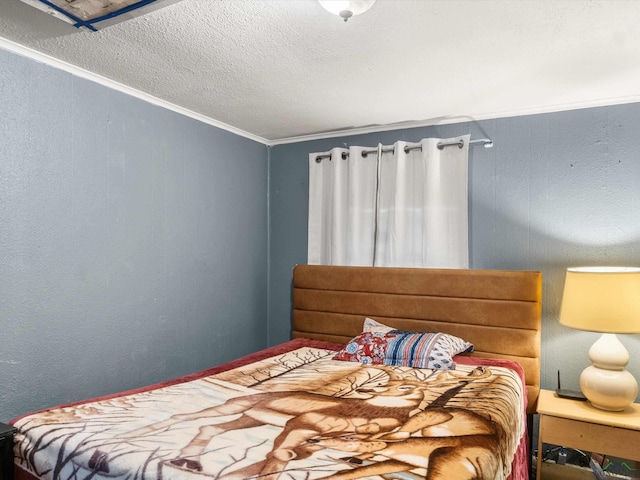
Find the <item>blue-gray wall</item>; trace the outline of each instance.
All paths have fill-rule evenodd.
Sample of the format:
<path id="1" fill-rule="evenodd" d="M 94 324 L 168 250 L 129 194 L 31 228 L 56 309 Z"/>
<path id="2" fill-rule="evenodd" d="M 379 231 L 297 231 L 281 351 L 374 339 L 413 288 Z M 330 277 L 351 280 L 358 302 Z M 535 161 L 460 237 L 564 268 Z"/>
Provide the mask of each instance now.
<path id="1" fill-rule="evenodd" d="M 453 124 L 305 142 L 276 146 L 271 149 L 270 178 L 271 249 L 270 342 L 277 343 L 289 337 L 290 328 L 290 280 L 292 266 L 306 261 L 308 190 L 308 153 L 328 150 L 334 146 L 390 144 L 397 140 L 416 141 L 424 137 L 449 137 L 470 132 L 473 138 L 489 137 L 494 140 L 494 148 L 470 147 L 470 255 L 472 268 L 540 270 L 543 276 L 542 382 L 545 388 L 555 388 L 557 370 L 561 371 L 565 387 L 578 389 L 578 376 L 588 363 L 588 349 L 597 338 L 597 334 L 576 331 L 560 326 L 557 320 L 565 270 L 569 266 L 594 265 L 640 265 L 640 104 L 623 105 L 500 119 L 479 122 L 465 121 Z M 640 335 L 620 335 L 632 358 L 628 369 L 640 379 Z"/>
<path id="2" fill-rule="evenodd" d="M 0 419 L 6 420 L 39 408 L 136 387 L 196 371 L 266 346 L 268 179 L 268 148 L 261 144 L 199 122 L 0 49 Z"/>
<path id="3" fill-rule="evenodd" d="M 640 107 L 636 104 L 401 130 L 267 147 L 0 49 L 0 359 L 0 419 L 8 419 L 38 408 L 136 387 L 202 369 L 290 338 L 290 269 L 306 260 L 308 181 L 307 153 L 347 144 L 371 145 L 434 136 L 447 137 L 465 133 L 494 139 L 495 148 L 472 147 L 470 163 L 471 267 L 477 268 L 534 269 L 543 271 L 543 387 L 554 387 L 557 368 L 561 370 L 567 387 L 576 389 L 579 372 L 588 364 L 587 350 L 597 336 L 560 327 L 557 318 L 565 267 L 575 265 L 640 265 Z M 630 370 L 640 379 L 640 336 L 620 336 L 632 355 Z"/>

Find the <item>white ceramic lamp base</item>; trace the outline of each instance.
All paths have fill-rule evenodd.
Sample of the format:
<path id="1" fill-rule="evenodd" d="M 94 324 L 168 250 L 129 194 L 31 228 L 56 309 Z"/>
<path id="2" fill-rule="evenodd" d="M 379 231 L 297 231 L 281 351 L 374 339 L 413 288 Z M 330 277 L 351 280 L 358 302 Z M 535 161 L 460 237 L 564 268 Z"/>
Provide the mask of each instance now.
<path id="1" fill-rule="evenodd" d="M 580 378 L 580 385 L 582 392 L 592 405 L 603 410 L 614 411 L 621 411 L 634 402 L 638 393 L 638 385 L 634 377 L 624 368 L 629 360 L 629 354 L 615 334 L 604 334 L 594 343 L 589 352 L 589 357 L 593 364 L 583 371 Z"/>

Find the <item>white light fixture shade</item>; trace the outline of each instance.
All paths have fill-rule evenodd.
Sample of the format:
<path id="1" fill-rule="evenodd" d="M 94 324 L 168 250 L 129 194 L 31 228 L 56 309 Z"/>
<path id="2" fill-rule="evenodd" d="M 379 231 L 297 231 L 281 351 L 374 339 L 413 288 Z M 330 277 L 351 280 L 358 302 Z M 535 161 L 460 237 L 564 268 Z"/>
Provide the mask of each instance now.
<path id="1" fill-rule="evenodd" d="M 635 379 L 625 368 L 629 360 L 629 354 L 615 333 L 640 333 L 640 268 L 620 267 L 587 267 L 567 269 L 559 323 L 573 328 L 604 333 L 590 348 L 589 355 L 592 364 L 583 371 L 580 378 L 580 385 L 582 392 L 592 405 L 603 410 L 622 411 L 636 399 L 638 391 L 638 385 Z"/>
<path id="2" fill-rule="evenodd" d="M 376 0 L 318 0 L 322 7 L 328 11 L 343 18 L 345 23 L 350 17 L 361 14 L 369 10 Z"/>

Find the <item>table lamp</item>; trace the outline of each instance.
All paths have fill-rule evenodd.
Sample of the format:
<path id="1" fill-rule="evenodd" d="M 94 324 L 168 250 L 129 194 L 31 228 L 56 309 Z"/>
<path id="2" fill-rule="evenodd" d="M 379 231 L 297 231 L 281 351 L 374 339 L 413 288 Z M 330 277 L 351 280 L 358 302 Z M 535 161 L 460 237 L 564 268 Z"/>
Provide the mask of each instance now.
<path id="1" fill-rule="evenodd" d="M 640 333 L 640 268 L 622 267 L 582 267 L 567 269 L 560 313 L 560 323 L 571 328 L 604 333 L 589 350 L 589 355 L 592 365 L 587 367 L 580 376 L 580 387 L 582 392 L 594 407 L 610 411 L 622 411 L 635 400 L 638 392 L 638 385 L 635 379 L 625 368 L 629 360 L 629 353 L 616 336 L 615 333 Z"/>

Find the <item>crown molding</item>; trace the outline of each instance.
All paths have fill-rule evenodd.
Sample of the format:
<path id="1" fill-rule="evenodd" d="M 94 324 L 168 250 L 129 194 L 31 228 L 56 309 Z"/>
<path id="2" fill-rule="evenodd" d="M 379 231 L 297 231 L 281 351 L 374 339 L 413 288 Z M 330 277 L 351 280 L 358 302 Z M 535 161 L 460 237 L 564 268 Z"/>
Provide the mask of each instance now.
<path id="1" fill-rule="evenodd" d="M 45 64 L 52 67 L 65 71 L 77 77 L 85 79 L 139 99 L 151 104 L 170 110 L 212 126 L 260 143 L 269 146 L 270 142 L 266 139 L 185 108 L 163 100 L 144 92 L 68 63 L 1 37 L 0 38 L 0 48 Z"/>
<path id="2" fill-rule="evenodd" d="M 160 107 L 167 109 L 220 129 L 257 142 L 269 147 L 278 145 L 296 143 L 397 130 L 466 122 L 471 122 L 540 114 L 633 103 L 640 102 L 640 95 L 608 98 L 565 104 L 550 105 L 518 110 L 488 113 L 477 115 L 455 115 L 422 120 L 344 129 L 275 139 L 267 139 L 158 98 L 149 94 L 99 75 L 14 42 L 0 37 L 0 48 L 7 50 L 20 55 L 62 70 L 81 78 L 86 79 Z"/>
<path id="3" fill-rule="evenodd" d="M 478 115 L 465 115 L 442 117 L 418 121 L 403 122 L 394 124 L 380 125 L 331 131 L 314 134 L 303 135 L 272 140 L 267 145 L 272 146 L 318 140 L 375 133 L 389 131 L 467 122 L 474 122 L 530 115 L 553 113 L 575 110 L 620 105 L 634 103 L 640 103 L 640 95 L 606 98 L 581 102 L 543 106 L 518 110 L 489 113 Z"/>

